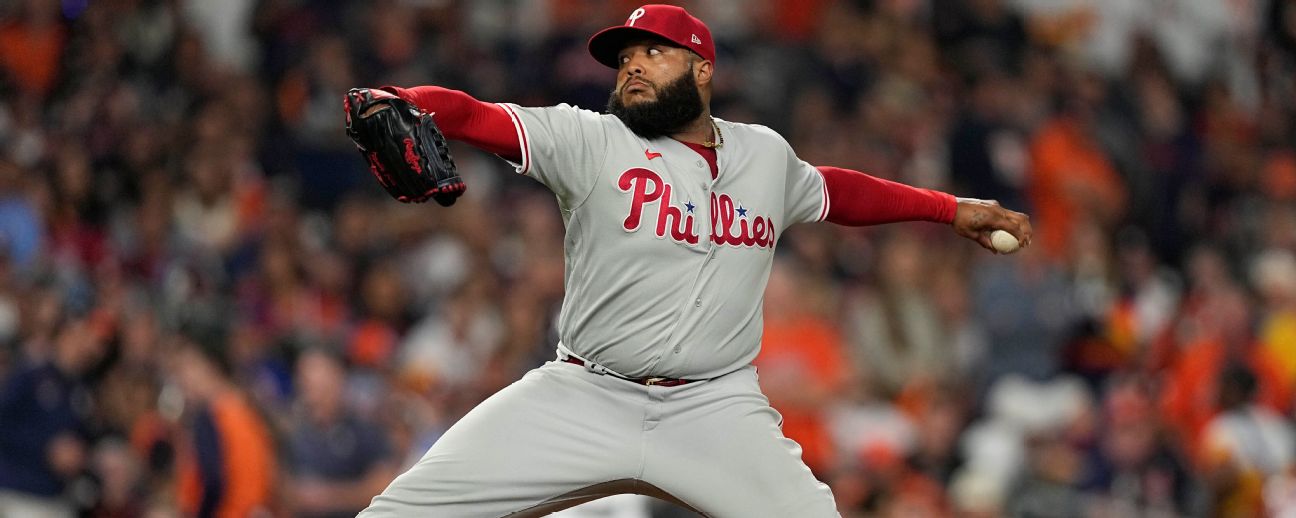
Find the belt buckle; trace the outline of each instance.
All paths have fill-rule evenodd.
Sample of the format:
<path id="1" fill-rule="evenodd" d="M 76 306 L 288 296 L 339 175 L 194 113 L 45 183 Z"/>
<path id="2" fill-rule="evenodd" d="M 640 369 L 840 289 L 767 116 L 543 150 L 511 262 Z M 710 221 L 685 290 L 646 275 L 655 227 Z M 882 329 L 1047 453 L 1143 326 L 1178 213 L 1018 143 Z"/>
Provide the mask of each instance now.
<path id="1" fill-rule="evenodd" d="M 659 377 L 652 377 L 644 379 L 644 386 L 653 386 L 667 380 L 669 378 Z"/>

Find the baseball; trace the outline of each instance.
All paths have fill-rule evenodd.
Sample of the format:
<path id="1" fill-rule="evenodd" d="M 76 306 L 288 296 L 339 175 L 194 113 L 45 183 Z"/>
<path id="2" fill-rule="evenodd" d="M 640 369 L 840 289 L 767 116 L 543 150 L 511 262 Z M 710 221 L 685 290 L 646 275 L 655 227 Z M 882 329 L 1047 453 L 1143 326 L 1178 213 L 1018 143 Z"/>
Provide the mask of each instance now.
<path id="1" fill-rule="evenodd" d="M 1003 230 L 996 230 L 991 233 L 991 243 L 995 250 L 1001 253 L 1011 253 L 1016 251 L 1019 247 L 1019 240 L 1011 234 Z"/>

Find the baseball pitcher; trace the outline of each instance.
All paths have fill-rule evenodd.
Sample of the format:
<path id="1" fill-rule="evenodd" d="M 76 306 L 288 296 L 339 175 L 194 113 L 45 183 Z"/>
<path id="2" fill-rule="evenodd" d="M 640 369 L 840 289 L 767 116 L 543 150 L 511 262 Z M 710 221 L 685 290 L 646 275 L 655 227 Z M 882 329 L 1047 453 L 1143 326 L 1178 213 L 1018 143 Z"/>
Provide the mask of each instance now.
<path id="1" fill-rule="evenodd" d="M 353 90 L 346 96 L 347 126 L 381 184 L 399 200 L 413 202 L 433 199 L 447 206 L 465 189 L 444 149 L 444 139 L 459 140 L 504 158 L 554 193 L 565 224 L 565 284 L 556 357 L 480 404 L 452 427 L 414 466 L 394 480 L 360 516 L 510 517 L 543 515 L 611 494 L 636 493 L 666 499 L 711 517 L 837 517 L 832 492 L 801 462 L 799 445 L 783 436 L 780 417 L 760 392 L 754 367 L 762 332 L 762 299 L 778 240 L 792 224 L 826 221 L 849 226 L 920 220 L 942 223 L 993 251 L 990 233 L 1002 229 L 1029 246 L 1032 231 L 1027 216 L 986 201 L 961 198 L 878 179 L 856 171 L 808 164 L 775 132 L 763 126 L 729 122 L 712 116 L 709 107 L 717 55 L 707 26 L 680 7 L 647 4 L 633 11 L 623 24 L 600 31 L 587 42 L 593 58 L 618 72 L 605 114 L 563 105 L 539 108 L 482 102 L 462 92 L 431 86 Z"/>

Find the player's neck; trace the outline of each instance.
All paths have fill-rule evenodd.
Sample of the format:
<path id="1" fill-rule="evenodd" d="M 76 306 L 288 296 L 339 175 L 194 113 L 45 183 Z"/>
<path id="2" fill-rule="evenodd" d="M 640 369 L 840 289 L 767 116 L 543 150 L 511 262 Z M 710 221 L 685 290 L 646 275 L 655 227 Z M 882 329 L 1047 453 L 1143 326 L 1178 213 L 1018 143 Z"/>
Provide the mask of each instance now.
<path id="1" fill-rule="evenodd" d="M 702 114 L 697 118 L 688 124 L 683 131 L 670 135 L 670 137 L 678 141 L 702 145 L 706 145 L 714 143 L 717 136 L 714 132 L 709 108 L 704 108 Z"/>

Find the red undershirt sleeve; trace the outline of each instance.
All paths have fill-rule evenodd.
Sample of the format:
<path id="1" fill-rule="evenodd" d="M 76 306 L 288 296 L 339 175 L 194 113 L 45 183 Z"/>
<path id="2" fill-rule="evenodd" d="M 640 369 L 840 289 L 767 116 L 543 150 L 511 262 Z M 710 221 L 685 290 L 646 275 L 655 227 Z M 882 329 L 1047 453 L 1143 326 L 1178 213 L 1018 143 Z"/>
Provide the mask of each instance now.
<path id="1" fill-rule="evenodd" d="M 904 221 L 928 221 L 949 223 L 953 221 L 957 207 L 955 196 L 942 192 L 914 187 L 878 178 L 853 170 L 824 166 L 818 166 L 826 185 L 828 209 L 826 220 L 838 224 L 853 226 L 861 226 Z"/>
<path id="2" fill-rule="evenodd" d="M 421 110 L 432 113 L 438 127 L 448 139 L 458 140 L 511 161 L 518 162 L 522 157 L 521 145 L 511 118 L 502 106 L 477 100 L 465 92 L 434 86 L 421 86 L 408 89 L 388 86 L 381 88 L 412 103 Z"/>

